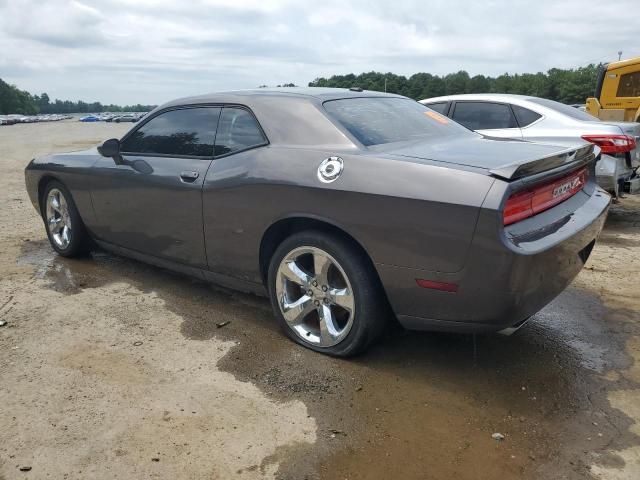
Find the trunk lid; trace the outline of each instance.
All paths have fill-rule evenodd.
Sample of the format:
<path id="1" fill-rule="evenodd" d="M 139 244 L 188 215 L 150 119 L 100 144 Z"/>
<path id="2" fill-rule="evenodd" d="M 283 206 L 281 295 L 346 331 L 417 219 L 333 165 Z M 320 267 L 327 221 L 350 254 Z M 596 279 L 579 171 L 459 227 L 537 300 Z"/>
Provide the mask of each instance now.
<path id="1" fill-rule="evenodd" d="M 389 144 L 381 148 L 374 148 L 385 155 L 392 157 L 422 161 L 439 162 L 486 170 L 488 174 L 508 180 L 514 180 L 572 164 L 576 166 L 587 163 L 595 158 L 594 145 L 586 142 L 572 147 L 567 147 L 509 139 L 501 139 L 481 136 L 477 135 L 444 139 L 440 141 L 419 142 L 408 144 Z"/>

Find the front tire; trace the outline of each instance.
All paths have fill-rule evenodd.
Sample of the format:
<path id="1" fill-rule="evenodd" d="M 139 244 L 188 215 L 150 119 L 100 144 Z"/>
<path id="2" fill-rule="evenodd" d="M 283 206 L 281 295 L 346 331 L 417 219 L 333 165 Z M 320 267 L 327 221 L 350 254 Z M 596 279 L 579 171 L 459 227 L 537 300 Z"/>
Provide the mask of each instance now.
<path id="1" fill-rule="evenodd" d="M 384 329 L 388 310 L 385 296 L 370 261 L 362 251 L 343 238 L 320 231 L 307 231 L 297 233 L 285 239 L 272 256 L 269 269 L 268 284 L 272 306 L 281 326 L 287 335 L 296 342 L 315 351 L 334 356 L 345 357 L 360 353 L 372 344 L 381 334 Z"/>
<path id="2" fill-rule="evenodd" d="M 52 181 L 47 184 L 42 197 L 42 215 L 49 240 L 52 247 L 59 255 L 67 257 L 75 257 L 87 252 L 88 247 L 88 236 L 75 204 L 69 192 L 63 184 L 57 181 Z"/>

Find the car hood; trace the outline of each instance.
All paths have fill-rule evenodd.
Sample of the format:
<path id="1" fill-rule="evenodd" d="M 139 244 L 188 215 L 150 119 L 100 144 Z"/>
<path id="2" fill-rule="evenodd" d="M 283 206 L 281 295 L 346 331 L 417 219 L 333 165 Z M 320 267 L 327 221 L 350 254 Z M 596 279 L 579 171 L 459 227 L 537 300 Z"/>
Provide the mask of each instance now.
<path id="1" fill-rule="evenodd" d="M 577 161 L 584 161 L 595 158 L 594 145 L 585 142 L 572 147 L 562 147 L 554 145 L 476 135 L 443 139 L 436 141 L 425 141 L 408 144 L 390 144 L 379 148 L 383 155 L 399 158 L 440 162 L 482 169 L 495 176 L 507 179 L 514 179 L 538 173 Z"/>
<path id="2" fill-rule="evenodd" d="M 97 150 L 97 146 L 95 146 L 90 148 L 81 150 L 76 150 L 62 153 L 58 154 L 54 154 L 51 156 L 62 155 L 66 156 L 73 155 L 100 155 L 98 151 Z"/>
<path id="3" fill-rule="evenodd" d="M 94 163 L 97 157 L 100 157 L 96 146 L 88 149 L 68 152 L 52 153 L 36 157 L 34 160 L 36 164 L 65 165 L 86 166 Z"/>

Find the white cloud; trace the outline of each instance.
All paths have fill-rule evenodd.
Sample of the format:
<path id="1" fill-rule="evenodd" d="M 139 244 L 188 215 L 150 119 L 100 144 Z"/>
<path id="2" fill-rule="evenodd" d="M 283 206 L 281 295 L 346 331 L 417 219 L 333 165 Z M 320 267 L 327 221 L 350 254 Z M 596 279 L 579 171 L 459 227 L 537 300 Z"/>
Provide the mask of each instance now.
<path id="1" fill-rule="evenodd" d="M 544 71 L 552 67 L 575 67 L 591 62 L 614 60 L 621 49 L 625 56 L 640 55 L 636 29 L 632 22 L 618 22 L 620 13 L 637 9 L 637 0 L 613 0 L 605 5 L 599 0 L 540 0 L 536 2 L 513 0 L 439 0 L 351 1 L 325 0 L 321 4 L 282 0 L 63 0 L 0 0 L 0 77 L 34 93 L 47 92 L 53 97 L 123 103 L 158 103 L 179 96 L 224 89 L 251 88 L 258 85 L 291 82 L 303 85 L 318 76 L 375 70 L 409 75 L 421 71 L 444 74 L 464 69 L 473 75 Z M 599 18 L 595 23 L 582 18 Z"/>

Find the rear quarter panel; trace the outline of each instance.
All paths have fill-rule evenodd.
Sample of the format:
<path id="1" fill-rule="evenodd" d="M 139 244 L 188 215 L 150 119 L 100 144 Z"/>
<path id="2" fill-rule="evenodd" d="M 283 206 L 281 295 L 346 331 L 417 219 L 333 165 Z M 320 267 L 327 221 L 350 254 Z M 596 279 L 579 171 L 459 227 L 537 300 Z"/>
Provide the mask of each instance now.
<path id="1" fill-rule="evenodd" d="M 204 182 L 203 205 L 204 225 L 209 266 L 213 271 L 259 282 L 259 247 L 263 235 L 272 224 L 284 218 L 306 217 L 324 221 L 345 231 L 358 241 L 376 264 L 454 273 L 462 268 L 472 239 L 481 203 L 494 180 L 483 174 L 428 164 L 352 153 L 269 146 L 214 160 Z M 341 156 L 344 161 L 344 171 L 337 181 L 329 184 L 321 183 L 317 177 L 317 169 L 322 160 L 333 155 Z"/>

